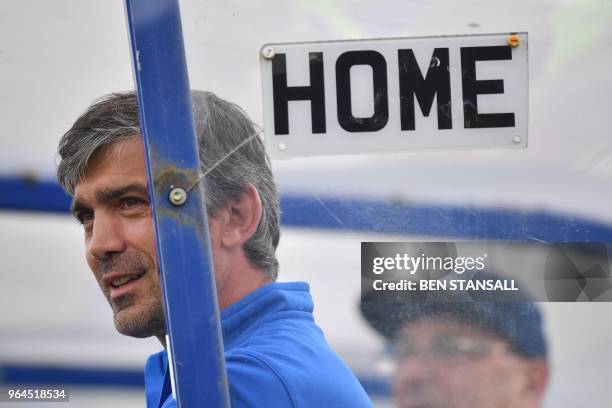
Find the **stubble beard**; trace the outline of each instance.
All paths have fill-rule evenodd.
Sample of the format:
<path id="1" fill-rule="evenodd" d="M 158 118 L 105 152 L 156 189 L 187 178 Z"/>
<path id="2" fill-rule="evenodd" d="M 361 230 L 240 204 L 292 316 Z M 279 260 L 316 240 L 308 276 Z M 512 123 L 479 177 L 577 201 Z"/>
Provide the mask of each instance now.
<path id="1" fill-rule="evenodd" d="M 132 250 L 115 256 L 109 260 L 100 262 L 98 266 L 101 278 L 106 272 L 115 271 L 130 272 L 147 271 L 140 279 L 145 279 L 139 284 L 146 286 L 138 291 L 139 295 L 145 292 L 145 296 L 136 296 L 133 292 L 116 299 L 110 299 L 110 293 L 104 292 L 113 312 L 114 324 L 118 332 L 124 335 L 139 338 L 144 338 L 154 336 L 162 336 L 165 332 L 165 319 L 161 297 L 161 290 L 158 283 L 151 275 L 158 273 L 154 261 L 144 254 Z"/>
<path id="2" fill-rule="evenodd" d="M 117 331 L 124 335 L 139 338 L 143 338 L 162 335 L 165 333 L 165 319 L 161 301 L 158 297 L 153 298 L 151 302 L 143 302 L 137 303 L 130 294 L 125 296 L 110 303 L 113 310 L 113 319 Z"/>

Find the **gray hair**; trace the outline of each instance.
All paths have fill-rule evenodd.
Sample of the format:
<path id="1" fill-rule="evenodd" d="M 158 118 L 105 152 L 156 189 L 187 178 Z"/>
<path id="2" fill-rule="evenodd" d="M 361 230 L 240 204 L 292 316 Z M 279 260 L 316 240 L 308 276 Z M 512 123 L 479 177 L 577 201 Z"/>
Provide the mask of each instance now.
<path id="1" fill-rule="evenodd" d="M 199 149 L 199 155 L 203 173 L 207 173 L 204 182 L 207 212 L 211 217 L 217 208 L 242 194 L 248 184 L 253 185 L 259 193 L 262 204 L 261 218 L 255 233 L 244 245 L 245 254 L 252 265 L 265 271 L 275 280 L 278 273 L 278 263 L 275 252 L 280 236 L 280 213 L 278 192 L 273 177 L 270 164 L 261 139 L 255 136 L 237 150 L 233 150 L 256 132 L 254 124 L 240 107 L 222 99 L 210 92 L 192 91 L 192 102 Z M 100 149 L 105 149 L 117 142 L 141 135 L 138 106 L 134 92 L 111 94 L 97 101 L 77 120 L 69 131 L 64 134 L 59 144 L 60 161 L 57 172 L 58 181 L 69 194 L 74 195 L 76 184 L 83 179 L 90 159 Z"/>

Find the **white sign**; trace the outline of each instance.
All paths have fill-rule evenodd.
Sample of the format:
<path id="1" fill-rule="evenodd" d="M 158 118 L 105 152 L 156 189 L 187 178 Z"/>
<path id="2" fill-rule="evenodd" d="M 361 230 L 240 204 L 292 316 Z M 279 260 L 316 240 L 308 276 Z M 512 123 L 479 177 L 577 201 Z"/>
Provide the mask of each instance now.
<path id="1" fill-rule="evenodd" d="M 264 119 L 266 148 L 271 156 L 277 158 L 334 154 L 364 153 L 418 149 L 504 147 L 526 147 L 528 114 L 528 33 L 513 34 L 499 34 L 275 44 L 266 44 L 261 51 Z"/>

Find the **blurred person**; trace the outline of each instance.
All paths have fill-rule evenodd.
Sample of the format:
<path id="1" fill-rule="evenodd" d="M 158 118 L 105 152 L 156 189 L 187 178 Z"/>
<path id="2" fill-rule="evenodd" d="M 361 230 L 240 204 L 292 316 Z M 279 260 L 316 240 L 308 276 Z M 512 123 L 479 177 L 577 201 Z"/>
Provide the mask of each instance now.
<path id="1" fill-rule="evenodd" d="M 373 292 L 361 302 L 361 312 L 371 326 L 384 336 L 390 343 L 396 368 L 392 383 L 393 396 L 398 407 L 407 408 L 535 408 L 541 406 L 548 379 L 547 348 L 543 333 L 541 316 L 536 304 L 528 301 L 452 301 L 452 296 L 445 301 L 435 300 L 428 302 L 387 302 L 378 300 Z"/>
<path id="2" fill-rule="evenodd" d="M 308 284 L 302 282 L 276 283 L 278 264 L 275 253 L 279 240 L 279 200 L 269 161 L 260 138 L 254 137 L 238 150 L 234 148 L 256 134 L 253 123 L 239 107 L 207 92 L 192 91 L 192 103 L 203 173 L 208 172 L 204 180 L 211 250 L 216 280 L 231 404 L 236 407 L 325 407 L 353 407 L 372 406 L 354 375 L 330 348 L 312 315 L 313 307 Z M 112 309 L 116 328 L 122 334 L 140 338 L 156 336 L 165 348 L 166 329 L 163 309 L 143 142 L 135 93 L 111 94 L 93 104 L 63 136 L 59 144 L 58 180 L 67 192 L 73 196 L 72 214 L 84 227 L 86 260 Z M 145 371 L 147 407 L 176 407 L 171 391 L 167 354 L 164 350 L 148 358 Z"/>

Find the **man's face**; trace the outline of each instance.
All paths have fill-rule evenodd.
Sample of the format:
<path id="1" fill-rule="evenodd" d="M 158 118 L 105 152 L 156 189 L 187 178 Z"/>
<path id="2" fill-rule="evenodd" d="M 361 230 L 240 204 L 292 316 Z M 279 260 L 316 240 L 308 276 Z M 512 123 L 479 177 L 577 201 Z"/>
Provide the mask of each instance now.
<path id="1" fill-rule="evenodd" d="M 122 334 L 138 337 L 163 336 L 165 328 L 158 271 L 156 265 L 156 252 L 153 225 L 149 202 L 143 144 L 139 136 L 112 145 L 106 149 L 98 152 L 90 160 L 84 179 L 76 185 L 73 207 L 73 214 L 84 226 L 86 249 L 86 259 L 113 311 L 115 326 Z"/>
<path id="2" fill-rule="evenodd" d="M 496 336 L 450 318 L 433 317 L 420 319 L 409 323 L 402 328 L 395 346 L 398 367 L 393 385 L 394 396 L 399 407 L 418 408 L 472 408 L 531 407 L 535 399 L 530 395 L 527 371 L 529 367 L 525 359 L 511 352 L 506 341 Z"/>

